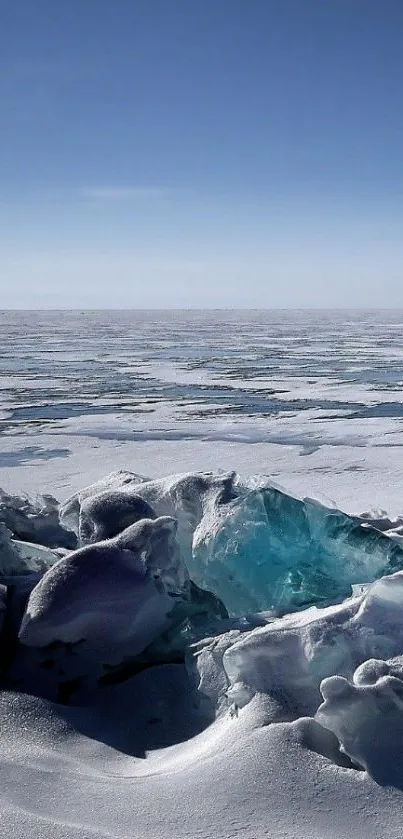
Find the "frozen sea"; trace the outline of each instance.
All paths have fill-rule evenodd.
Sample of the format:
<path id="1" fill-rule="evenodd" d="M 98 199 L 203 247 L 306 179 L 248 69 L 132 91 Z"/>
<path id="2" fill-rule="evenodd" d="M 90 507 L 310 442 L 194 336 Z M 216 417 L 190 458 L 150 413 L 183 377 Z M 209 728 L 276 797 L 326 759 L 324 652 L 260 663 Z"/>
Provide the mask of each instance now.
<path id="1" fill-rule="evenodd" d="M 119 468 L 150 477 L 172 476 L 155 482 L 120 475 L 69 500 L 58 511 L 76 520 L 80 550 L 70 553 L 46 527 L 62 531 L 52 515 L 57 505 L 11 499 L 14 541 L 1 529 L 0 644 L 0 825 L 4 839 L 300 839 L 401 839 L 403 815 L 403 575 L 402 546 L 403 398 L 402 311 L 7 311 L 1 313 L 0 488 L 19 494 L 51 493 L 61 500 Z M 299 567 L 284 578 L 297 592 L 314 567 L 314 585 L 327 587 L 338 566 L 355 583 L 352 596 L 283 615 L 244 606 L 230 617 L 204 610 L 204 623 L 196 622 L 202 589 L 192 588 L 181 562 L 210 561 L 211 583 L 223 582 L 239 599 L 240 583 L 257 580 L 259 597 L 272 562 L 276 575 L 286 552 Z M 266 486 L 272 505 L 256 491 L 257 481 L 245 482 L 242 505 L 228 490 L 228 476 L 174 478 L 171 473 L 234 469 L 243 477 L 260 474 L 298 496 L 316 498 L 352 513 L 386 509 L 397 526 L 384 534 L 308 501 L 303 503 Z M 118 529 L 112 539 L 85 544 L 99 530 L 101 489 L 126 486 L 119 497 L 129 498 L 151 500 L 158 518 L 128 527 L 107 492 L 104 523 Z M 43 538 L 32 545 L 18 529 L 29 522 Z M 182 635 L 169 622 L 190 614 Z M 218 608 L 210 593 L 208 609 Z"/>
<path id="2" fill-rule="evenodd" d="M 152 477 L 190 469 L 235 469 L 245 476 L 262 472 L 290 491 L 333 502 L 350 513 L 382 508 L 393 514 L 402 513 L 403 441 L 403 311 L 302 310 L 224 311 L 85 311 L 5 311 L 0 314 L 1 345 L 0 418 L 0 486 L 9 491 L 52 492 L 61 498 L 111 469 L 127 468 Z"/>

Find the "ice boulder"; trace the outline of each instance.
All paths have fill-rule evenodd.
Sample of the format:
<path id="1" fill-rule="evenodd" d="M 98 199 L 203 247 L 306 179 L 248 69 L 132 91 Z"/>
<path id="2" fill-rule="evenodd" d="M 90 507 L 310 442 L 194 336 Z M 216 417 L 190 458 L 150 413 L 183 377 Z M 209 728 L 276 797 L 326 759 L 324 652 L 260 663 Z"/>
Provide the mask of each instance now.
<path id="1" fill-rule="evenodd" d="M 0 523 L 0 582 L 4 576 L 16 576 L 39 572 L 43 573 L 51 567 L 59 558 L 56 552 L 44 546 L 19 540 L 13 539 L 11 533 L 1 521 Z"/>
<path id="2" fill-rule="evenodd" d="M 199 473 L 190 473 L 175 475 L 165 478 L 145 482 L 140 486 L 136 487 L 135 492 L 151 505 L 157 515 L 163 515 L 174 516 L 178 522 L 178 532 L 177 536 L 183 557 L 189 570 L 192 568 L 192 549 L 194 533 L 199 524 L 207 516 L 208 520 L 214 518 L 219 510 L 226 507 L 237 495 L 238 491 L 235 484 L 236 474 L 232 472 L 227 474 Z M 197 579 L 193 580 L 200 585 Z"/>
<path id="3" fill-rule="evenodd" d="M 153 508 L 144 499 L 132 492 L 126 492 L 122 490 L 116 489 L 114 490 L 105 490 L 99 494 L 83 499 L 80 509 L 79 520 L 79 541 L 80 545 L 98 542 L 116 536 L 131 525 L 143 519 L 151 519 L 156 518 Z"/>
<path id="4" fill-rule="evenodd" d="M 64 524 L 72 528 L 79 536 L 80 545 L 97 540 L 102 534 L 103 538 L 115 534 L 148 513 L 148 517 L 153 515 L 175 517 L 178 522 L 177 537 L 186 562 L 191 561 L 193 534 L 205 515 L 210 520 L 221 507 L 225 506 L 237 496 L 236 477 L 235 473 L 224 474 L 202 473 L 186 473 L 153 480 L 148 480 L 127 472 L 117 472 L 76 494 L 61 506 L 61 519 Z"/>
<path id="5" fill-rule="evenodd" d="M 270 486 L 249 491 L 238 489 L 238 497 L 219 507 L 215 506 L 206 511 L 194 534 L 192 556 L 188 563 L 190 575 L 200 586 L 214 591 L 223 601 L 232 614 L 272 610 L 278 615 L 314 604 L 331 603 L 348 596 L 352 585 L 370 581 L 403 567 L 403 547 L 376 529 L 364 524 L 358 519 L 309 499 L 301 500 Z"/>
<path id="6" fill-rule="evenodd" d="M 397 658 L 388 662 L 381 660 L 370 660 L 361 665 L 356 671 L 351 681 L 341 676 L 333 676 L 324 680 L 321 685 L 323 701 L 316 714 L 316 721 L 336 735 L 344 752 L 357 764 L 366 770 L 380 784 L 401 786 L 403 775 L 403 658 Z"/>
<path id="7" fill-rule="evenodd" d="M 76 494 L 61 508 L 61 519 L 78 533 L 81 545 L 113 537 L 132 523 L 144 517 L 172 516 L 178 520 L 177 539 L 191 578 L 199 586 L 215 593 L 233 615 L 270 610 L 280 615 L 312 605 L 335 602 L 349 595 L 352 586 L 368 582 L 403 567 L 403 545 L 362 520 L 308 499 L 301 500 L 269 484 L 267 480 L 243 484 L 236 474 L 188 473 L 150 480 L 129 472 L 117 472 Z"/>
<path id="8" fill-rule="evenodd" d="M 372 683 L 374 678 L 363 664 L 370 659 L 394 659 L 403 654 L 403 573 L 399 572 L 373 584 L 364 594 L 325 608 L 312 607 L 274 620 L 267 618 L 264 625 L 252 628 L 236 626 L 213 638 L 206 638 L 192 646 L 189 655 L 189 670 L 193 673 L 199 692 L 213 703 L 216 713 L 221 713 L 232 705 L 241 708 L 257 693 L 268 697 L 273 720 L 292 720 L 302 716 L 313 716 L 321 703 L 320 687 L 323 681 L 334 676 L 359 683 L 360 676 Z M 397 678 L 397 664 L 392 675 Z M 364 669 L 356 671 L 362 664 Z"/>
<path id="9" fill-rule="evenodd" d="M 228 618 L 228 614 L 224 606 L 214 593 L 203 590 L 191 581 L 181 555 L 176 537 L 177 522 L 169 516 L 152 520 L 142 519 L 115 537 L 80 549 L 57 561 L 39 581 L 30 596 L 20 629 L 20 639 L 24 645 L 42 647 L 56 642 L 73 643 L 85 640 L 86 644 L 106 649 L 119 648 L 118 658 L 122 656 L 124 643 L 130 656 L 136 656 L 153 644 L 149 657 L 170 660 L 173 652 L 183 655 L 185 647 L 198 628 Z"/>
<path id="10" fill-rule="evenodd" d="M 0 521 L 0 575 L 3 575 L 13 573 L 21 567 L 20 556 L 12 540 L 12 532 Z"/>
<path id="11" fill-rule="evenodd" d="M 67 499 L 60 505 L 59 516 L 62 526 L 71 531 L 78 536 L 79 532 L 80 512 L 83 503 L 87 500 L 95 497 L 107 491 L 111 492 L 119 490 L 123 487 L 134 487 L 146 480 L 141 476 L 126 470 L 118 470 L 113 472 L 96 482 L 87 486 L 75 493 Z"/>
<path id="12" fill-rule="evenodd" d="M 169 615 L 175 605 L 176 600 L 187 596 L 188 574 L 181 560 L 175 537 L 176 523 L 173 519 L 165 517 L 152 520 L 144 520 L 133 525 L 116 537 L 78 550 L 61 559 L 43 576 L 30 595 L 19 633 L 20 639 L 24 645 L 40 647 L 56 642 L 75 643 L 83 640 L 96 647 L 128 644 L 133 655 L 141 651 L 169 625 Z"/>
<path id="13" fill-rule="evenodd" d="M 75 541 L 74 534 L 61 525 L 59 519 L 59 503 L 52 495 L 41 495 L 34 501 L 24 496 L 10 495 L 0 488 L 0 520 L 13 535 L 17 539 L 50 547 L 56 547 L 75 548 Z"/>
<path id="14" fill-rule="evenodd" d="M 227 610 L 213 593 L 202 590 L 190 580 L 176 540 L 177 522 L 169 516 L 155 519 L 142 519 L 117 536 L 79 549 L 58 560 L 44 576 L 36 575 L 7 579 L 10 595 L 10 626 L 14 638 L 18 635 L 21 643 L 13 646 L 4 685 L 62 702 L 85 702 L 101 688 L 124 680 L 145 667 L 168 662 L 183 662 L 188 643 L 207 627 L 228 618 Z"/>

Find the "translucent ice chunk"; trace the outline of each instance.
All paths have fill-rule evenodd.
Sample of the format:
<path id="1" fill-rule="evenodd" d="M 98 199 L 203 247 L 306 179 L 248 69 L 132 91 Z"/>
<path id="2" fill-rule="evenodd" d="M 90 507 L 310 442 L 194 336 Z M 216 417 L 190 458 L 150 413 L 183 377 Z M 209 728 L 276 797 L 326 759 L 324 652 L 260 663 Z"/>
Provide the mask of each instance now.
<path id="1" fill-rule="evenodd" d="M 270 609 L 278 614 L 296 610 L 310 605 L 330 603 L 351 595 L 351 586 L 372 581 L 381 576 L 403 568 L 403 548 L 379 531 L 336 509 L 326 507 L 315 501 L 297 499 L 273 487 L 265 487 L 247 492 L 241 497 L 206 514 L 195 533 L 193 543 L 193 556 L 188 564 L 190 574 L 197 584 L 213 591 L 220 597 L 232 614 L 261 611 Z"/>

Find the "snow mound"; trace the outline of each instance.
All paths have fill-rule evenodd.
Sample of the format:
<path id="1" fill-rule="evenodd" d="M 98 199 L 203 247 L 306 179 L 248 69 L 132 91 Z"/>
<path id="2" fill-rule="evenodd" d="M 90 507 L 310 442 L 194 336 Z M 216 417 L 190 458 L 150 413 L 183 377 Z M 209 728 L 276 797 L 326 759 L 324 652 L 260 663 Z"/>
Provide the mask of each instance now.
<path id="1" fill-rule="evenodd" d="M 90 543 L 95 543 L 116 536 L 131 525 L 143 519 L 152 519 L 156 517 L 153 508 L 143 499 L 138 495 L 120 490 L 106 490 L 99 494 L 83 499 L 80 509 L 79 526 L 79 542 L 81 546 Z"/>
<path id="2" fill-rule="evenodd" d="M 60 560 L 47 572 L 31 593 L 19 633 L 20 640 L 27 646 L 45 646 L 56 641 L 71 643 L 85 640 L 96 645 L 131 641 L 132 653 L 141 652 L 168 624 L 168 616 L 173 608 L 175 595 L 181 596 L 188 580 L 187 571 L 180 558 L 175 539 L 176 524 L 174 520 L 162 517 L 155 520 L 145 520 L 131 526 L 115 538 L 79 549 Z"/>
<path id="3" fill-rule="evenodd" d="M 85 500 L 95 497 L 106 491 L 112 492 L 126 486 L 127 487 L 135 486 L 146 480 L 141 476 L 126 470 L 118 470 L 113 472 L 96 482 L 76 492 L 60 505 L 59 515 L 61 524 L 67 529 L 73 532 L 78 536 L 79 532 L 80 514 L 81 507 Z"/>
<path id="4" fill-rule="evenodd" d="M 316 719 L 321 725 L 334 733 L 341 745 L 344 753 L 350 757 L 355 764 L 365 769 L 377 783 L 386 786 L 396 786 L 403 789 L 403 657 L 388 662 L 381 660 L 368 660 L 355 671 L 352 681 L 338 675 L 326 678 L 321 685 L 321 692 L 324 700 L 316 714 Z"/>

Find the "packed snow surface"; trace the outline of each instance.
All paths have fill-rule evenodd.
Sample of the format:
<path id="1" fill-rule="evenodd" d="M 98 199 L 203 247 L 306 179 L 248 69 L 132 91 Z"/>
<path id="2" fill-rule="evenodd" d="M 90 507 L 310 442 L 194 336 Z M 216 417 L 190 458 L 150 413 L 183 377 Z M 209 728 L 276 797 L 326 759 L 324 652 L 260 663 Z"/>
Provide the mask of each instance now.
<path id="1" fill-rule="evenodd" d="M 75 493 L 60 505 L 53 497 L 30 499 L 0 494 L 0 623 L 2 636 L 0 774 L 2 836 L 68 839 L 173 839 L 233 839 L 400 839 L 403 816 L 403 555 L 400 522 L 384 516 L 349 516 L 332 506 L 291 495 L 263 478 L 243 480 L 235 473 L 186 473 L 153 480 L 127 470 L 113 473 Z"/>

